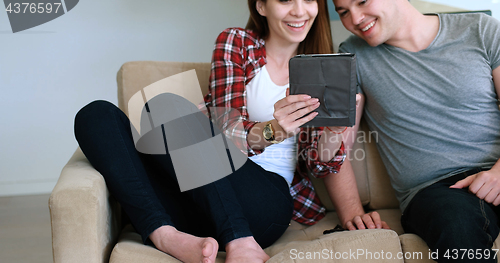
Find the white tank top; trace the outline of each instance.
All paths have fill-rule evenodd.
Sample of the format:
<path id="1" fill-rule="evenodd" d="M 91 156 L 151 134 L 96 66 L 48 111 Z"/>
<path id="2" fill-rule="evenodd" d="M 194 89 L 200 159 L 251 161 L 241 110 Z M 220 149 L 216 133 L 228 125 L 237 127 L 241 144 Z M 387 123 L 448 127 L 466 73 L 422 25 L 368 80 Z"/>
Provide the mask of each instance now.
<path id="1" fill-rule="evenodd" d="M 271 79 L 265 65 L 254 78 L 250 81 L 246 87 L 246 91 L 247 109 L 250 121 L 265 122 L 274 119 L 273 115 L 274 111 L 274 104 L 279 100 L 285 97 L 288 85 L 280 86 L 276 85 Z M 278 144 L 274 144 L 266 147 L 264 153 L 249 157 L 253 161 L 259 165 L 264 169 L 268 171 L 274 172 L 280 175 L 291 185 L 296 165 L 296 156 L 297 146 L 296 136 L 289 138 Z"/>

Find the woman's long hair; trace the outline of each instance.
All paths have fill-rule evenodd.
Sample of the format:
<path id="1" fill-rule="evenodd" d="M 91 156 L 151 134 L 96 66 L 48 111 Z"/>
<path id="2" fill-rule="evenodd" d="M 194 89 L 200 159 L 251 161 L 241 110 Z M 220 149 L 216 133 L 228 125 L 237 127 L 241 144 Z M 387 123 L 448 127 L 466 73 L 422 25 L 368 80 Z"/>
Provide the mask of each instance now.
<path id="1" fill-rule="evenodd" d="M 330 21 L 327 4 L 326 0 L 317 0 L 318 8 L 318 14 L 312 26 L 305 39 L 299 45 L 298 50 L 298 54 L 324 54 L 333 53 L 333 43 L 332 39 Z M 269 28 L 266 17 L 260 15 L 256 8 L 256 3 L 258 0 L 248 0 L 248 4 L 250 12 L 250 16 L 246 26 L 246 29 L 252 30 L 262 38 L 266 39 L 269 35 Z M 265 2 L 266 0 L 259 0 Z"/>

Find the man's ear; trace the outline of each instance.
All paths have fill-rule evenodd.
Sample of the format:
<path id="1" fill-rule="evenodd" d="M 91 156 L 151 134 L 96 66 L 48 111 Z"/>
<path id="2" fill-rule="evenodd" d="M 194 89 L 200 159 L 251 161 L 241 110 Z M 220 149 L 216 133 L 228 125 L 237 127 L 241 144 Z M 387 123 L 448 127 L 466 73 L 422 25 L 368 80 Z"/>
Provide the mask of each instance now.
<path id="1" fill-rule="evenodd" d="M 263 1 L 259 0 L 257 0 L 256 3 L 256 9 L 260 15 L 265 17 L 266 16 L 265 7 L 265 3 Z"/>

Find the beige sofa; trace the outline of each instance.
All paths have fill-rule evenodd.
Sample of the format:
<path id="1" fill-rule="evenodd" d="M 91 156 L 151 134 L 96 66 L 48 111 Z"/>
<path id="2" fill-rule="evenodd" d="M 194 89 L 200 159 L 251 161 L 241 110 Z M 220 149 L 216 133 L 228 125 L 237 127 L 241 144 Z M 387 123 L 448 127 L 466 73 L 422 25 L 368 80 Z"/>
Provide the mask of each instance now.
<path id="1" fill-rule="evenodd" d="M 373 137 L 369 136 L 366 123 L 362 122 L 360 130 L 367 136 L 361 137 L 355 143 L 351 159 L 355 172 L 361 199 L 366 209 L 378 211 L 393 230 L 365 230 L 338 232 L 323 236 L 323 231 L 335 227 L 339 222 L 321 180 L 314 180 L 314 184 L 328 210 L 327 216 L 316 225 L 308 227 L 292 221 L 287 231 L 275 244 L 265 250 L 272 258 L 267 262 L 331 262 L 333 258 L 335 262 L 431 262 L 427 245 L 416 235 L 404 233 L 400 223 L 400 212 L 396 198 L 376 148 Z M 164 262 L 180 262 L 174 258 L 153 248 L 142 244 L 140 236 L 129 226 L 122 226 L 120 208 L 116 201 L 110 196 L 102 177 L 89 163 L 78 148 L 63 170 L 49 200 L 51 220 L 54 263 L 83 262 L 87 263 L 110 262 L 139 262 L 143 263 Z M 148 85 L 169 76 L 195 68 L 203 93 L 207 92 L 210 69 L 210 63 L 154 62 L 126 62 L 117 74 L 119 107 L 127 113 L 126 105 L 131 96 Z M 216 262 L 224 262 L 225 254 L 220 251 Z M 494 247 L 499 247 L 497 238 Z"/>

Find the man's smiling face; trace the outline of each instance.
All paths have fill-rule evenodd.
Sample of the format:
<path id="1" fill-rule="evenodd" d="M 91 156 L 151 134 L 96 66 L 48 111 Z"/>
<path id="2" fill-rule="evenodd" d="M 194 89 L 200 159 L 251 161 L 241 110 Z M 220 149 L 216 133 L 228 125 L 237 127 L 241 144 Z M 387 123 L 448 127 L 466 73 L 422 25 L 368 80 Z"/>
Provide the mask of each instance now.
<path id="1" fill-rule="evenodd" d="M 394 36 L 398 29 L 397 16 L 397 0 L 333 0 L 336 9 L 345 28 L 354 34 L 362 38 L 371 46 L 377 46 L 386 42 Z"/>

